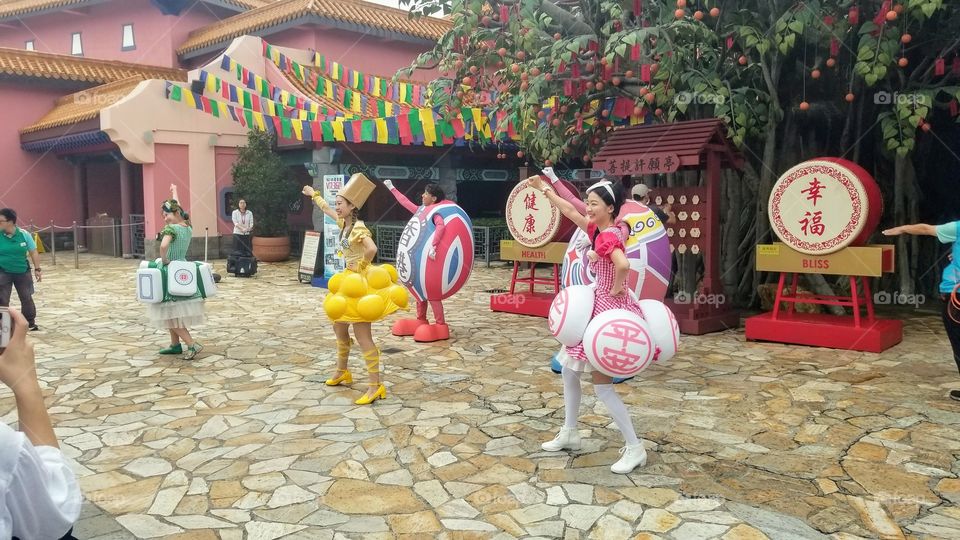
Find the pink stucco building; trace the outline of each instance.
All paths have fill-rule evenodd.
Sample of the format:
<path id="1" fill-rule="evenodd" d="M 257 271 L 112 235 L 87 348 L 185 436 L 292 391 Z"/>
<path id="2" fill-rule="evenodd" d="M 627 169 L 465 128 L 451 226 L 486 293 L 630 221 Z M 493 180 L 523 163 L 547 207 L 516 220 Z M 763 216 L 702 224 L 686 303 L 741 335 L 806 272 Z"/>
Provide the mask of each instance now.
<path id="1" fill-rule="evenodd" d="M 309 140 L 278 130 L 285 157 L 305 183 L 318 176 L 363 171 L 407 180 L 411 191 L 418 181 L 444 181 L 455 195 L 458 180 L 480 180 L 484 193 L 503 188 L 504 182 L 483 182 L 516 176 L 516 170 L 485 170 L 491 153 L 449 151 L 454 139 L 448 137 L 427 148 L 421 142 L 391 147 L 383 139 L 320 138 L 321 119 L 342 130 L 348 119 L 367 119 L 383 131 L 383 114 L 404 114 L 422 104 L 421 87 L 411 82 L 399 92 L 385 81 L 436 42 L 450 24 L 440 19 L 410 20 L 404 11 L 356 0 L 205 0 L 21 0 L 0 2 L 0 98 L 11 120 L 0 125 L 0 157 L 7 166 L 0 188 L 0 205 L 16 208 L 24 223 L 68 225 L 105 216 L 127 223 L 143 221 L 146 225 L 123 237 L 123 254 L 148 254 L 159 223 L 158 204 L 174 182 L 192 212 L 195 230 L 210 232 L 214 255 L 229 239 L 230 169 L 250 126 L 224 108 L 211 115 L 210 99 L 249 111 L 251 103 L 231 102 L 219 87 L 233 85 L 250 92 L 255 78 L 292 103 L 276 116 L 297 116 L 304 104 L 313 104 L 316 135 Z M 291 212 L 290 221 L 298 230 L 312 228 L 313 212 L 306 206 Z M 380 192 L 369 204 L 378 215 L 390 217 L 389 195 Z M 333 90 L 318 93 L 317 82 L 323 79 Z M 196 97 L 197 109 L 183 106 L 188 95 Z M 173 87 L 185 100 L 170 100 Z M 219 81 L 204 88 L 201 78 Z M 291 60 L 301 67 L 291 72 Z"/>

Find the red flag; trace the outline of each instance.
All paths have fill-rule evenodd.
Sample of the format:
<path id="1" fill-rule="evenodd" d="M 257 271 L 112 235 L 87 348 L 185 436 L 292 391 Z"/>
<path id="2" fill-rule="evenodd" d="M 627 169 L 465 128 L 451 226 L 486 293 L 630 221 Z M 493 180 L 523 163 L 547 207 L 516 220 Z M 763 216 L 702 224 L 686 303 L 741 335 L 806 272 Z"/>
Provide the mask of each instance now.
<path id="1" fill-rule="evenodd" d="M 282 125 L 280 117 L 275 116 L 271 117 L 268 117 L 272 122 L 276 130 L 278 137 L 282 137 Z"/>
<path id="2" fill-rule="evenodd" d="M 397 116 L 398 126 L 398 131 L 400 136 L 403 140 L 407 140 L 412 138 L 411 128 L 408 115 L 404 113 Z M 404 144 L 410 144 L 405 142 Z"/>
<path id="3" fill-rule="evenodd" d="M 631 49 L 631 53 L 630 57 L 631 61 L 639 61 L 641 54 L 641 48 L 640 44 L 634 44 Z"/>
<path id="4" fill-rule="evenodd" d="M 945 75 L 946 68 L 945 63 L 945 59 L 941 57 L 935 61 L 935 76 L 941 76 Z"/>
<path id="5" fill-rule="evenodd" d="M 859 7 L 851 7 L 849 11 L 848 17 L 851 24 L 855 25 L 859 23 Z"/>
<path id="6" fill-rule="evenodd" d="M 353 131 L 354 142 L 359 142 L 362 138 L 362 120 L 357 120 L 349 123 Z"/>
<path id="7" fill-rule="evenodd" d="M 641 67 L 641 81 L 645 83 L 651 82 L 651 68 L 649 64 L 642 64 Z"/>
<path id="8" fill-rule="evenodd" d="M 450 123 L 454 130 L 455 137 L 460 138 L 464 137 L 465 134 L 465 130 L 463 122 L 460 118 L 454 118 Z"/>
<path id="9" fill-rule="evenodd" d="M 885 0 L 873 21 L 877 26 L 883 26 L 886 20 L 886 13 L 890 11 L 892 7 L 892 0 Z"/>

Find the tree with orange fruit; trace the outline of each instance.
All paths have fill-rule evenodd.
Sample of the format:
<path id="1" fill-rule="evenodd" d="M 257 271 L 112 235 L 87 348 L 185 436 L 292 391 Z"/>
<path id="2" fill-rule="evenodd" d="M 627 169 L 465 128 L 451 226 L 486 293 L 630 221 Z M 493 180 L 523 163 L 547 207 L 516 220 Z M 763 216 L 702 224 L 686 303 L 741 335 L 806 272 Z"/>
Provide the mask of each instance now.
<path id="1" fill-rule="evenodd" d="M 730 251 L 727 286 L 745 300 L 754 299 L 760 278 L 754 274 L 748 257 L 753 245 L 771 240 L 765 209 L 771 187 L 781 172 L 813 154 L 846 155 L 860 161 L 872 159 L 876 166 L 868 168 L 896 194 L 897 222 L 914 222 L 909 196 L 913 173 L 908 159 L 927 138 L 935 117 L 956 118 L 954 100 L 960 97 L 960 67 L 954 68 L 959 43 L 960 5 L 942 0 L 418 0 L 400 0 L 418 14 L 448 12 L 453 25 L 434 50 L 422 55 L 412 67 L 438 67 L 443 75 L 431 83 L 431 100 L 443 113 L 454 114 L 480 96 L 489 96 L 488 114 L 507 119 L 521 150 L 516 155 L 537 165 L 584 166 L 617 125 L 639 117 L 648 122 L 715 117 L 724 120 L 731 137 L 748 159 L 745 187 L 732 190 L 730 208 L 753 208 L 753 212 L 727 215 L 725 242 Z M 897 92 L 917 97 L 913 100 L 883 101 Z M 881 129 L 871 129 L 876 118 Z"/>

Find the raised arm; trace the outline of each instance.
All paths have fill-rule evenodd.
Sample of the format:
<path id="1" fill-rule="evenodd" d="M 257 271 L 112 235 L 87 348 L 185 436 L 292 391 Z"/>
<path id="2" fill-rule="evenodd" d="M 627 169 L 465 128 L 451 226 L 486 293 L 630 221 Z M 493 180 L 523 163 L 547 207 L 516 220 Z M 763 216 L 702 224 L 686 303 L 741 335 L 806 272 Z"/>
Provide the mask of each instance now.
<path id="1" fill-rule="evenodd" d="M 310 198 L 322 211 L 327 216 L 334 220 L 338 219 L 336 213 L 323 198 L 321 193 L 313 189 L 312 186 L 307 185 L 302 189 L 302 193 Z"/>
<path id="2" fill-rule="evenodd" d="M 395 188 L 391 180 L 387 179 L 383 183 L 386 188 L 390 191 L 397 201 L 400 204 L 411 213 L 416 213 L 419 207 L 411 201 L 404 195 Z"/>
<path id="3" fill-rule="evenodd" d="M 560 180 L 551 167 L 543 168 L 543 173 L 549 179 L 552 186 L 563 199 L 564 200 L 572 204 L 581 215 L 586 214 L 586 204 L 566 187 Z"/>
<path id="4" fill-rule="evenodd" d="M 560 197 L 556 192 L 544 185 L 542 179 L 537 175 L 526 180 L 530 186 L 542 192 L 552 205 L 557 207 L 561 212 L 565 216 L 576 224 L 582 230 L 587 231 L 588 223 L 588 219 L 576 209 L 574 205 Z"/>
<path id="5" fill-rule="evenodd" d="M 885 236 L 896 236 L 905 233 L 915 235 L 922 235 L 937 236 L 936 226 L 925 224 L 913 224 L 909 225 L 903 225 L 882 231 Z"/>

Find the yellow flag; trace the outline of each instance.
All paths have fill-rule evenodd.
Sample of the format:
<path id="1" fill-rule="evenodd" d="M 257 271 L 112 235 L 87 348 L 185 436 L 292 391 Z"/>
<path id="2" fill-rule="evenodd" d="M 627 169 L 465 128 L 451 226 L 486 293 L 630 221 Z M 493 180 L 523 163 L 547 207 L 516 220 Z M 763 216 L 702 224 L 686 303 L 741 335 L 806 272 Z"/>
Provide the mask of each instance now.
<path id="1" fill-rule="evenodd" d="M 342 120 L 338 119 L 332 122 L 333 133 L 334 135 L 334 140 L 341 142 L 345 141 L 344 129 L 344 125 Z"/>
<path id="2" fill-rule="evenodd" d="M 193 93 L 190 88 L 184 88 L 182 94 L 184 98 L 184 103 L 191 107 L 196 108 L 196 101 Z"/>
<path id="3" fill-rule="evenodd" d="M 254 121 L 257 127 L 260 131 L 266 131 L 266 127 L 263 114 L 258 112 L 253 112 Z"/>
<path id="4" fill-rule="evenodd" d="M 381 78 L 376 76 L 374 78 L 374 86 L 372 95 L 375 97 L 380 97 L 381 95 Z"/>
<path id="5" fill-rule="evenodd" d="M 361 97 L 359 93 L 354 92 L 352 96 L 352 101 L 350 110 L 353 112 L 362 113 L 361 101 Z"/>
<path id="6" fill-rule="evenodd" d="M 434 146 L 436 142 L 436 127 L 434 121 L 434 117 L 432 109 L 426 108 L 420 108 L 418 110 L 424 136 L 424 146 Z"/>
<path id="7" fill-rule="evenodd" d="M 301 121 L 297 120 L 292 120 L 291 123 L 295 138 L 299 141 L 303 141 L 303 136 L 302 131 L 303 125 Z"/>
<path id="8" fill-rule="evenodd" d="M 385 119 L 381 118 L 377 118 L 375 121 L 377 129 L 377 143 L 382 144 L 386 144 L 388 141 L 387 125 Z"/>
<path id="9" fill-rule="evenodd" d="M 217 89 L 216 88 L 216 81 L 217 81 L 216 77 L 208 76 L 206 80 L 205 90 L 211 93 L 216 93 Z"/>

